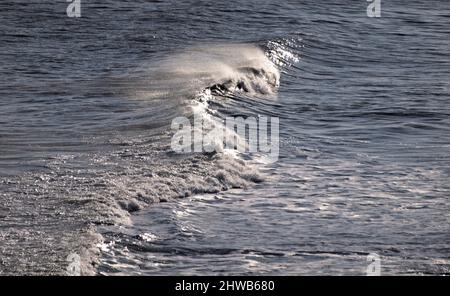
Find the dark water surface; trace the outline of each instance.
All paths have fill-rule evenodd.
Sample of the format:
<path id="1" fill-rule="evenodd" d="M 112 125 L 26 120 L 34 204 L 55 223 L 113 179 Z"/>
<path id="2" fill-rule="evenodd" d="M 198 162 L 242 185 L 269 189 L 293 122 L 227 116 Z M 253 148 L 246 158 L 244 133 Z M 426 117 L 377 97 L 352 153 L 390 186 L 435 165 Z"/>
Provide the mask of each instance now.
<path id="1" fill-rule="evenodd" d="M 165 275 L 186 274 L 365 274 L 369 252 L 381 256 L 382 274 L 448 274 L 450 270 L 449 186 L 450 168 L 450 4 L 446 1 L 383 1 L 381 18 L 366 17 L 367 1 L 143 1 L 82 1 L 82 18 L 67 18 L 65 1 L 12 1 L 0 2 L 0 269 L 0 274 L 64 274 L 69 253 L 80 254 L 84 273 Z M 265 163 L 253 155 L 201 154 L 178 155 L 170 152 L 171 120 L 180 115 L 191 116 L 195 110 L 221 117 L 228 115 L 271 116 L 280 117 L 280 157 L 276 163 Z M 227 80 L 245 81 L 271 92 L 256 91 L 206 95 L 202 91 Z M 280 74 L 278 90 L 270 83 L 266 85 L 248 73 Z"/>

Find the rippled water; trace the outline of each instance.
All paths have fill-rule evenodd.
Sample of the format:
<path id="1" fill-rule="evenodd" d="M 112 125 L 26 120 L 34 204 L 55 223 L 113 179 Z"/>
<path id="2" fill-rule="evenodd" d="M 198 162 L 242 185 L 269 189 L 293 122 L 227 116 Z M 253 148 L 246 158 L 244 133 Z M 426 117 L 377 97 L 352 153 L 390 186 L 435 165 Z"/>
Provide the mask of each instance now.
<path id="1" fill-rule="evenodd" d="M 81 254 L 83 273 L 164 275 L 187 274 L 366 274 L 368 253 L 380 255 L 382 274 L 449 274 L 450 265 L 449 203 L 450 147 L 449 93 L 450 79 L 450 7 L 446 1 L 382 1 L 382 18 L 366 17 L 367 1 L 244 1 L 211 2 L 203 1 L 110 1 L 82 4 L 82 18 L 68 18 L 65 13 L 67 3 L 51 1 L 36 3 L 18 0 L 0 3 L 0 96 L 0 274 L 64 274 L 69 253 Z M 252 155 L 198 154 L 179 155 L 170 152 L 171 120 L 179 115 L 190 116 L 197 110 L 216 116 L 275 116 L 280 118 L 280 159 L 267 165 Z M 204 91 L 230 80 L 256 86 L 251 91 L 231 90 L 206 96 Z M 279 88 L 273 83 L 261 85 L 267 78 L 279 75 Z"/>

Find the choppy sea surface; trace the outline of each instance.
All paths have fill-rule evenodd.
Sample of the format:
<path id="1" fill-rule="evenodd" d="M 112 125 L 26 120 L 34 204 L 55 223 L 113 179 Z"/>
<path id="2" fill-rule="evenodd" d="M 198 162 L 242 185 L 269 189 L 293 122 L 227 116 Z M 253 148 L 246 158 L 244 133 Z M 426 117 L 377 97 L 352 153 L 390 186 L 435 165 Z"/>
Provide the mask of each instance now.
<path id="1" fill-rule="evenodd" d="M 66 1 L 36 1 L 14 0 L 0 3 L 0 235 L 0 274 L 66 274 L 71 254 L 78 254 L 81 274 L 188 275 L 366 275 L 368 253 L 380 256 L 381 274 L 450 274 L 450 97 L 450 6 L 448 1 L 381 1 L 381 18 L 367 18 L 367 1 L 171 1 L 81 1 L 81 18 L 68 18 Z M 216 118 L 228 116 L 279 117 L 280 149 L 277 162 L 264 162 L 264 155 L 231 152 L 178 154 L 171 151 L 172 120 L 180 115 L 191 119 L 197 113 Z"/>

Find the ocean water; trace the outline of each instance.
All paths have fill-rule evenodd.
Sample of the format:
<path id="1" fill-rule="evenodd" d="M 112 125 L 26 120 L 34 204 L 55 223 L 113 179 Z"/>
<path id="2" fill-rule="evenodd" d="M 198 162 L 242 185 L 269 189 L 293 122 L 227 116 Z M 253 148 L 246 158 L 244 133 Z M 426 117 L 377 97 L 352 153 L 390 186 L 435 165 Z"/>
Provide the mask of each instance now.
<path id="1" fill-rule="evenodd" d="M 77 254 L 81 274 L 188 275 L 366 275 L 369 253 L 379 255 L 382 274 L 450 274 L 450 102 L 450 4 L 446 1 L 381 1 L 381 18 L 367 18 L 367 1 L 210 1 L 81 1 L 81 18 L 68 18 L 65 1 L 39 1 L 12 0 L 0 3 L 0 251 L 0 274 L 66 274 L 73 254 Z M 177 154 L 171 150 L 172 120 L 179 116 L 193 117 L 195 113 L 220 119 L 226 116 L 279 117 L 279 156 L 276 162 L 267 162 L 262 154 L 221 152 Z"/>

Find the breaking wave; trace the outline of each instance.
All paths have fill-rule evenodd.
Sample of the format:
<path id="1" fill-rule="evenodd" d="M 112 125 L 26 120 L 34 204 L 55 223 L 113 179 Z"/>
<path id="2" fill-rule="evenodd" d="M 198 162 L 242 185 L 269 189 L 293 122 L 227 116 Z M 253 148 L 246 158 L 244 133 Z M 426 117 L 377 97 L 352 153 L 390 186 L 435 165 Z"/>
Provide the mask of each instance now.
<path id="1" fill-rule="evenodd" d="M 242 106 L 229 104 L 243 102 L 259 95 L 273 101 L 280 82 L 280 67 L 273 62 L 269 52 L 258 46 L 246 44 L 222 45 L 209 45 L 191 47 L 179 52 L 162 57 L 159 61 L 146 63 L 138 68 L 114 78 L 105 78 L 82 89 L 80 96 L 109 96 L 115 100 L 119 98 L 131 102 L 123 112 L 110 113 L 111 118 L 104 122 L 105 134 L 89 138 L 89 145 L 97 149 L 82 149 L 73 153 L 61 153 L 51 157 L 43 166 L 42 170 L 5 178 L 2 182 L 5 198 L 10 201 L 9 207 L 12 215 L 20 216 L 21 204 L 26 204 L 25 199 L 32 197 L 39 204 L 54 204 L 53 208 L 38 208 L 36 215 L 48 217 L 46 224 L 59 225 L 57 229 L 42 230 L 42 236 L 56 239 L 63 231 L 65 244 L 71 251 L 82 255 L 83 269 L 81 274 L 93 274 L 99 253 L 96 244 L 101 244 L 102 238 L 97 234 L 99 225 L 117 225 L 130 223 L 130 213 L 141 209 L 155 202 L 163 202 L 196 194 L 215 193 L 233 188 L 244 188 L 263 181 L 264 177 L 255 165 L 230 152 L 177 154 L 170 150 L 170 141 L 173 134 L 170 128 L 170 121 L 177 116 L 193 116 L 198 113 L 213 117 L 223 117 L 222 110 L 244 111 Z M 42 273 L 64 274 L 66 253 L 63 249 L 61 254 L 50 254 L 42 257 Z M 28 269 L 27 261 L 21 263 L 5 262 L 9 269 L 19 271 Z M 30 240 L 39 240 L 39 236 L 30 234 Z M 32 190 L 22 184 L 36 184 Z M 63 264 L 51 265 L 56 259 Z M 88 237 L 82 241 L 78 240 L 79 236 Z M 16 235 L 12 228 L 10 236 Z M 68 233 L 67 228 L 74 229 Z"/>

